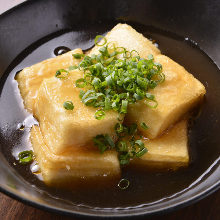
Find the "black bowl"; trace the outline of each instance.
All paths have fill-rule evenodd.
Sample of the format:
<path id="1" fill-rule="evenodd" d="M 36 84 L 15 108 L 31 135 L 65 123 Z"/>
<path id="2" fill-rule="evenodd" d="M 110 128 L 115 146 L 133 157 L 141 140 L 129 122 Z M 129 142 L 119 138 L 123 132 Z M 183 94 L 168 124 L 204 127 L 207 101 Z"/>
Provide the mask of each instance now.
<path id="1" fill-rule="evenodd" d="M 220 168 L 219 163 L 220 147 L 220 127 L 219 123 L 220 101 L 220 73 L 217 66 L 220 66 L 220 57 L 219 53 L 220 47 L 220 7 L 218 0 L 172 1 L 163 1 L 155 0 L 151 1 L 113 0 L 109 1 L 99 0 L 90 1 L 74 0 L 33 0 L 16 7 L 0 16 L 0 72 L 1 76 L 0 119 L 0 190 L 8 195 L 25 203 L 40 208 L 64 214 L 94 217 L 126 217 L 143 216 L 170 211 L 190 204 L 208 195 L 218 189 L 220 185 Z M 157 41 L 163 53 L 169 56 L 184 66 L 206 85 L 207 91 L 206 99 L 200 116 L 195 122 L 190 132 L 189 139 L 191 150 L 192 162 L 189 168 L 175 173 L 160 174 L 159 181 L 163 178 L 162 182 L 154 183 L 155 179 L 154 174 L 149 174 L 149 189 L 134 181 L 139 186 L 133 189 L 135 196 L 129 200 L 117 197 L 121 193 L 105 193 L 101 196 L 88 197 L 81 195 L 70 202 L 57 193 L 53 193 L 32 175 L 27 167 L 22 168 L 12 155 L 12 149 L 17 145 L 21 144 L 22 133 L 16 130 L 17 124 L 25 118 L 26 114 L 18 102 L 17 95 L 17 86 L 13 80 L 14 76 L 20 69 L 52 56 L 54 46 L 81 47 L 85 50 L 93 45 L 93 39 L 96 34 L 103 34 L 119 22 L 128 23 L 140 32 Z M 156 190 L 151 192 L 151 200 L 147 196 L 153 184 Z M 122 194 L 126 197 L 126 192 Z"/>

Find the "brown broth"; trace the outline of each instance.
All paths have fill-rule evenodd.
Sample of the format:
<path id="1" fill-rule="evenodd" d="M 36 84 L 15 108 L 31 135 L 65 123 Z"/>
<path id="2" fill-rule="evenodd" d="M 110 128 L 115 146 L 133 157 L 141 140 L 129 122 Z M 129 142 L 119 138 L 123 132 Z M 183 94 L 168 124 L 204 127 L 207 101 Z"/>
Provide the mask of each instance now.
<path id="1" fill-rule="evenodd" d="M 2 87 L 0 102 L 1 107 L 0 112 L 1 117 L 0 121 L 0 125 L 4 140 L 8 147 L 3 149 L 3 153 L 12 167 L 27 181 L 54 197 L 60 199 L 77 204 L 81 204 L 93 207 L 127 207 L 136 206 L 153 203 L 159 200 L 167 198 L 181 192 L 191 186 L 213 163 L 220 156 L 220 149 L 213 140 L 215 128 L 219 127 L 217 117 L 219 110 L 214 106 L 217 98 L 219 98 L 220 91 L 219 87 L 220 83 L 219 70 L 212 60 L 191 41 L 182 37 L 150 27 L 142 26 L 136 24 L 132 25 L 135 29 L 156 42 L 163 53 L 182 65 L 206 86 L 207 92 L 202 111 L 189 131 L 189 145 L 191 162 L 189 167 L 180 169 L 177 171 L 157 172 L 138 170 L 123 168 L 122 173 L 122 178 L 129 179 L 130 185 L 128 189 L 124 190 L 120 190 L 116 185 L 110 188 L 100 187 L 92 190 L 84 188 L 83 190 L 65 190 L 48 187 L 41 181 L 41 177 L 39 173 L 33 174 L 30 169 L 30 165 L 25 166 L 18 164 L 17 157 L 19 151 L 32 148 L 28 139 L 31 126 L 37 122 L 24 108 L 17 85 L 17 83 L 14 79 L 16 73 L 26 67 L 54 56 L 54 51 L 57 53 L 64 53 L 59 49 L 65 50 L 77 48 L 81 48 L 85 51 L 93 45 L 93 40 L 96 34 L 103 34 L 114 26 L 112 25 L 107 26 L 103 29 L 99 27 L 80 29 L 70 31 L 43 42 L 30 46 L 32 52 L 28 54 L 23 53 L 20 57 L 20 62 L 15 65 Z M 211 84 L 215 90 L 210 89 Z"/>

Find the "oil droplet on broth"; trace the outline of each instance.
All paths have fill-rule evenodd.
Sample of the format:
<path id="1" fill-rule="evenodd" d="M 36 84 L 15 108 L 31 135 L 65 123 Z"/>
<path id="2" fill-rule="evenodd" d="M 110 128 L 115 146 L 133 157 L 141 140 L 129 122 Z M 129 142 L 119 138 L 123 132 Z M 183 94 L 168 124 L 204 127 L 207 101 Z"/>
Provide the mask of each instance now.
<path id="1" fill-rule="evenodd" d="M 16 76 L 16 75 L 20 73 L 23 69 L 20 70 L 15 73 L 15 78 Z"/>
<path id="2" fill-rule="evenodd" d="M 70 48 L 64 46 L 60 46 L 54 49 L 54 54 L 57 56 L 61 55 L 71 50 Z"/>
<path id="3" fill-rule="evenodd" d="M 24 121 L 22 123 L 18 123 L 17 128 L 17 129 L 22 131 L 26 128 L 30 128 L 34 125 L 39 125 L 38 121 L 34 118 L 32 114 L 30 114 L 30 115 L 26 117 Z"/>
<path id="4" fill-rule="evenodd" d="M 25 125 L 23 123 L 19 123 L 17 126 L 17 129 L 23 131 L 25 129 Z"/>
<path id="5" fill-rule="evenodd" d="M 18 123 L 17 126 L 17 130 L 22 132 L 23 133 L 20 139 L 20 142 L 15 145 L 12 150 L 12 154 L 15 159 L 18 160 L 19 160 L 18 156 L 20 152 L 27 150 L 33 150 L 32 147 L 31 143 L 29 139 L 30 134 L 29 132 L 32 126 L 34 125 L 38 125 L 38 121 L 34 118 L 32 114 L 28 114 L 28 115 L 24 120 L 22 123 Z"/>
<path id="6" fill-rule="evenodd" d="M 40 169 L 38 164 L 34 165 L 31 169 L 32 173 L 35 174 L 39 174 L 40 173 Z"/>
<path id="7" fill-rule="evenodd" d="M 41 172 L 40 173 L 40 168 L 37 162 L 38 161 L 34 161 L 31 165 L 30 168 L 31 172 L 36 175 L 40 174 Z"/>

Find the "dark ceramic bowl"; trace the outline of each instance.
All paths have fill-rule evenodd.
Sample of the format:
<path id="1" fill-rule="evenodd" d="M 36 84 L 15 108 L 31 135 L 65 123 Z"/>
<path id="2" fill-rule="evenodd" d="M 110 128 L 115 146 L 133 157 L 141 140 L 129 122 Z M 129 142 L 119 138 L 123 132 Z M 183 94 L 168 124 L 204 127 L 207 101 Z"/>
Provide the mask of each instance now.
<path id="1" fill-rule="evenodd" d="M 218 0 L 172 1 L 164 1 L 154 0 L 150 1 L 116 0 L 107 1 L 101 0 L 86 1 L 78 0 L 40 0 L 36 1 L 29 1 L 7 12 L 0 16 L 0 74 L 1 78 L 0 115 L 0 190 L 6 194 L 27 204 L 39 208 L 64 214 L 92 217 L 132 217 L 137 216 L 141 217 L 158 213 L 162 213 L 188 205 L 208 195 L 218 189 L 220 185 L 220 168 L 219 164 L 220 146 L 220 96 L 220 73 L 218 67 L 220 63 L 220 6 Z M 207 93 L 201 114 L 195 121 L 189 133 L 189 139 L 191 162 L 189 168 L 177 171 L 157 174 L 137 172 L 137 179 L 133 179 L 131 187 L 128 191 L 122 192 L 115 190 L 109 190 L 79 193 L 71 192 L 71 198 L 67 196 L 68 192 L 54 191 L 48 188 L 31 173 L 28 166 L 22 167 L 12 155 L 16 147 L 23 144 L 22 140 L 26 137 L 27 131 L 21 131 L 17 129 L 18 124 L 23 122 L 27 115 L 20 104 L 18 89 L 14 77 L 17 71 L 54 55 L 53 50 L 58 46 L 65 46 L 70 48 L 81 47 L 85 50 L 93 45 L 93 39 L 96 34 L 103 34 L 119 22 L 130 24 L 140 32 L 156 41 L 163 53 L 177 61 L 196 76 L 206 87 Z M 132 176 L 132 171 L 124 170 L 124 175 Z"/>

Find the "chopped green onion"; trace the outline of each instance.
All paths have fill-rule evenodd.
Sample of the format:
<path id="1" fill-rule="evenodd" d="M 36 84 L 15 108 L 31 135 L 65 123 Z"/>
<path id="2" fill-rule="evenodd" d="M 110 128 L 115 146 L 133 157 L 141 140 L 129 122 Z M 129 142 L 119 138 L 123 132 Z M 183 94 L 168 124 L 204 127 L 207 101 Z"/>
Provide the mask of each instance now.
<path id="1" fill-rule="evenodd" d="M 127 152 L 126 154 L 119 154 L 119 159 L 120 165 L 125 165 L 129 164 L 130 160 L 130 156 Z"/>
<path id="2" fill-rule="evenodd" d="M 120 113 L 125 113 L 123 114 L 127 113 L 128 101 L 126 100 L 122 100 L 121 111 Z"/>
<path id="3" fill-rule="evenodd" d="M 153 89 L 158 85 L 158 82 L 153 80 L 150 80 L 149 85 L 150 88 Z"/>
<path id="4" fill-rule="evenodd" d="M 101 80 L 99 78 L 95 77 L 92 82 L 92 84 L 95 88 L 99 87 L 99 86 L 101 82 Z"/>
<path id="5" fill-rule="evenodd" d="M 131 56 L 131 52 L 127 51 L 125 51 L 123 55 L 124 58 L 130 58 Z"/>
<path id="6" fill-rule="evenodd" d="M 115 146 L 114 142 L 112 138 L 112 137 L 107 134 L 105 135 L 105 139 L 109 146 L 111 146 L 113 149 Z"/>
<path id="7" fill-rule="evenodd" d="M 121 54 L 126 52 L 126 49 L 123 47 L 117 47 L 115 50 L 117 54 Z"/>
<path id="8" fill-rule="evenodd" d="M 56 78 L 64 79 L 65 78 L 69 75 L 69 72 L 68 71 L 64 69 L 61 69 L 57 71 L 55 75 Z"/>
<path id="9" fill-rule="evenodd" d="M 159 75 L 160 79 L 155 82 L 159 83 L 163 83 L 165 80 L 165 74 L 164 73 L 160 73 Z"/>
<path id="10" fill-rule="evenodd" d="M 128 150 L 128 149 L 127 145 L 125 141 L 119 141 L 117 144 L 117 148 L 119 152 L 127 152 Z"/>
<path id="11" fill-rule="evenodd" d="M 125 179 L 121 179 L 118 184 L 118 187 L 123 190 L 127 189 L 128 188 L 130 184 L 129 180 Z"/>
<path id="12" fill-rule="evenodd" d="M 105 56 L 109 56 L 109 54 L 107 48 L 108 47 L 101 47 L 99 50 L 100 53 Z"/>
<path id="13" fill-rule="evenodd" d="M 124 114 L 119 113 L 118 118 L 117 118 L 119 122 L 122 122 L 124 118 Z"/>
<path id="14" fill-rule="evenodd" d="M 76 59 L 80 59 L 85 56 L 83 55 L 85 54 L 76 53 L 71 55 Z"/>
<path id="15" fill-rule="evenodd" d="M 79 78 L 81 79 L 76 80 L 76 87 L 81 88 L 85 87 L 86 86 L 86 82 L 84 78 Z"/>
<path id="16" fill-rule="evenodd" d="M 150 127 L 147 126 L 145 122 L 143 122 L 139 125 L 145 130 L 146 130 Z"/>
<path id="17" fill-rule="evenodd" d="M 124 130 L 124 128 L 122 124 L 121 123 L 117 123 L 115 126 L 115 130 L 117 134 L 120 133 L 122 133 Z"/>
<path id="18" fill-rule="evenodd" d="M 95 118 L 98 120 L 100 120 L 104 118 L 105 116 L 105 112 L 101 110 L 98 110 L 95 114 Z"/>
<path id="19" fill-rule="evenodd" d="M 129 135 L 134 135 L 136 133 L 137 129 L 137 125 L 138 124 L 134 123 L 132 124 L 128 127 L 128 131 Z"/>
<path id="20" fill-rule="evenodd" d="M 73 110 L 74 109 L 74 105 L 73 105 L 72 101 L 66 101 L 63 103 L 63 107 L 67 110 Z"/>
<path id="21" fill-rule="evenodd" d="M 154 88 L 165 80 L 165 76 L 162 72 L 162 65 L 154 61 L 154 56 L 150 54 L 147 59 L 140 57 L 139 53 L 135 50 L 130 51 L 123 47 L 116 47 L 117 44 L 112 42 L 108 43 L 104 36 L 98 35 L 95 39 L 95 45 L 100 47 L 97 54 L 87 55 L 85 56 L 81 54 L 73 54 L 73 57 L 80 59 L 83 57 L 77 68 L 84 72 L 84 77 L 76 81 L 76 87 L 85 89 L 81 90 L 79 96 L 83 104 L 100 109 L 95 113 L 94 117 L 99 120 L 103 119 L 105 117 L 106 111 L 112 110 L 118 112 L 119 116 L 117 120 L 121 121 L 115 125 L 115 132 L 117 135 L 117 141 L 115 144 L 110 134 L 100 134 L 93 139 L 95 145 L 99 148 L 102 153 L 109 149 L 115 148 L 119 154 L 119 161 L 121 165 L 127 165 L 133 157 L 142 157 L 147 151 L 144 144 L 141 140 L 137 140 L 138 135 L 137 130 L 137 124 L 132 124 L 128 126 L 122 124 L 124 117 L 128 110 L 128 106 L 133 104 L 142 99 L 149 108 L 156 108 L 158 104 L 153 94 L 149 93 L 149 90 Z M 148 129 L 148 126 L 143 122 L 139 125 L 144 129 Z M 72 70 L 76 68 L 75 66 L 68 69 Z"/>
<path id="22" fill-rule="evenodd" d="M 149 54 L 148 56 L 148 60 L 153 60 L 154 58 L 152 54 Z"/>
<path id="23" fill-rule="evenodd" d="M 154 100 L 155 98 L 155 96 L 149 93 L 146 93 L 146 98 L 150 100 Z"/>
<path id="24" fill-rule="evenodd" d="M 19 162 L 19 163 L 24 164 L 26 164 L 32 162 L 33 158 L 33 152 L 31 149 L 30 151 L 26 150 L 27 151 L 23 151 L 18 154 Z"/>
<path id="25" fill-rule="evenodd" d="M 106 38 L 105 37 L 101 35 L 97 35 L 95 39 L 95 45 L 100 46 L 104 46 L 107 42 Z M 98 44 L 103 40 L 105 41 L 101 44 Z"/>
<path id="26" fill-rule="evenodd" d="M 156 108 L 158 106 L 158 102 L 156 100 L 146 99 L 145 98 L 144 102 L 148 107 L 152 108 Z"/>
<path id="27" fill-rule="evenodd" d="M 70 70 L 68 71 L 74 70 L 78 68 L 75 64 L 74 66 L 69 66 L 68 70 Z"/>
<path id="28" fill-rule="evenodd" d="M 130 52 L 132 57 L 139 57 L 140 56 L 138 52 L 135 50 L 133 50 Z M 136 56 L 132 55 L 135 53 L 136 53 Z"/>
<path id="29" fill-rule="evenodd" d="M 141 157 L 149 151 L 144 147 L 145 148 L 143 148 L 139 151 L 136 153 L 136 157 L 140 158 Z"/>
<path id="30" fill-rule="evenodd" d="M 154 62 L 154 64 L 159 71 L 162 70 L 162 65 L 159 63 Z"/>
<path id="31" fill-rule="evenodd" d="M 110 110 L 111 108 L 111 101 L 109 97 L 105 97 L 105 100 L 104 105 L 105 105 L 104 109 L 106 110 Z"/>
<path id="32" fill-rule="evenodd" d="M 84 96 L 85 92 L 86 91 L 80 90 L 80 92 L 79 97 L 82 98 Z"/>
<path id="33" fill-rule="evenodd" d="M 98 147 L 101 153 L 103 153 L 107 150 L 107 146 L 105 142 L 105 138 L 104 135 L 98 135 L 94 138 L 93 139 L 94 144 Z"/>
<path id="34" fill-rule="evenodd" d="M 135 142 L 136 146 L 137 144 L 140 149 L 146 148 L 145 147 L 144 143 L 140 140 L 136 140 Z"/>

